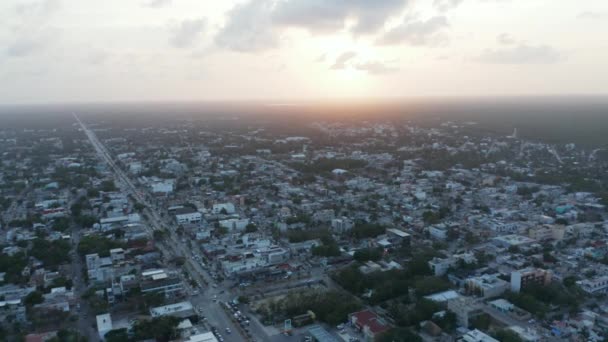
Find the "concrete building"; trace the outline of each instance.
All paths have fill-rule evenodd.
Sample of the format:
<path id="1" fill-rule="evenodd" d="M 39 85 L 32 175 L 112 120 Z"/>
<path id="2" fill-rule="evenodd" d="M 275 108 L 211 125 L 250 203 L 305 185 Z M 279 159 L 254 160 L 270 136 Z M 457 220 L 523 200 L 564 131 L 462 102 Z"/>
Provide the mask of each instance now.
<path id="1" fill-rule="evenodd" d="M 235 213 L 235 207 L 233 203 L 220 203 L 218 204 L 214 204 L 212 208 L 212 213 L 215 215 L 222 214 L 226 214 L 230 215 Z"/>
<path id="2" fill-rule="evenodd" d="M 370 342 L 374 341 L 376 337 L 390 329 L 390 326 L 373 312 L 369 310 L 365 310 L 350 314 L 349 317 L 350 322 L 364 335 L 364 340 Z"/>
<path id="3" fill-rule="evenodd" d="M 511 291 L 518 293 L 523 289 L 532 284 L 535 284 L 541 286 L 546 286 L 550 284 L 552 280 L 552 272 L 550 271 L 538 268 L 527 268 L 511 272 Z"/>
<path id="4" fill-rule="evenodd" d="M 539 241 L 551 240 L 558 241 L 563 240 L 566 229 L 566 227 L 562 225 L 543 225 L 531 228 L 530 228 L 528 232 L 528 236 L 532 239 Z"/>
<path id="5" fill-rule="evenodd" d="M 588 279 L 575 282 L 582 290 L 589 294 L 593 295 L 607 293 L 608 291 L 608 276 L 603 276 L 599 277 L 596 277 L 592 279 Z"/>
<path id="6" fill-rule="evenodd" d="M 484 333 L 476 329 L 468 332 L 462 336 L 459 340 L 459 341 L 466 342 L 501 342 Z"/>
<path id="7" fill-rule="evenodd" d="M 226 219 L 228 220 L 223 220 L 219 221 L 220 226 L 225 228 L 231 231 L 241 231 L 245 230 L 246 226 L 250 223 L 250 219 Z"/>
<path id="8" fill-rule="evenodd" d="M 202 214 L 194 209 L 190 208 L 180 208 L 175 211 L 175 217 L 178 224 L 195 223 L 201 222 L 202 220 Z"/>
<path id="9" fill-rule="evenodd" d="M 182 280 L 176 275 L 169 275 L 163 270 L 154 270 L 142 273 L 142 280 L 140 284 L 141 292 L 144 293 L 163 293 L 168 296 L 179 294 L 184 289 Z"/>
<path id="10" fill-rule="evenodd" d="M 476 277 L 472 277 L 465 280 L 465 289 L 468 294 L 470 294 L 485 298 L 490 298 L 499 296 L 509 289 L 509 283 L 497 277 L 497 275 L 490 275 L 486 274 L 481 276 Z"/>
<path id="11" fill-rule="evenodd" d="M 351 230 L 354 225 L 353 221 L 345 217 L 340 217 L 342 218 L 337 218 L 332 220 L 331 222 L 331 226 L 332 232 L 339 234 L 345 233 Z"/>
<path id="12" fill-rule="evenodd" d="M 97 328 L 99 336 L 101 341 L 105 341 L 105 336 L 109 331 L 113 330 L 113 326 L 111 316 L 108 312 L 107 314 L 104 314 L 96 316 Z"/>
<path id="13" fill-rule="evenodd" d="M 150 185 L 151 187 L 151 191 L 156 194 L 167 194 L 173 192 L 174 188 L 174 181 L 172 180 L 163 180 L 165 181 L 161 181 L 155 182 Z"/>
<path id="14" fill-rule="evenodd" d="M 150 310 L 150 314 L 153 318 L 165 316 L 170 316 L 180 318 L 187 318 L 196 315 L 193 305 L 188 301 L 152 308 Z"/>
<path id="15" fill-rule="evenodd" d="M 536 242 L 536 241 L 530 238 L 524 236 L 512 234 L 510 235 L 505 235 L 496 237 L 491 240 L 498 246 L 506 248 L 514 246 L 518 247 L 530 245 Z"/>
<path id="16" fill-rule="evenodd" d="M 482 305 L 473 298 L 467 297 L 462 297 L 458 297 L 453 299 L 448 300 L 448 310 L 452 311 L 456 316 L 458 325 L 464 327 L 468 327 L 471 319 L 480 315 L 483 314 Z"/>
<path id="17" fill-rule="evenodd" d="M 208 333 L 204 333 L 190 336 L 187 340 L 183 341 L 186 342 L 218 342 L 218 340 L 215 335 L 211 332 L 206 332 Z"/>

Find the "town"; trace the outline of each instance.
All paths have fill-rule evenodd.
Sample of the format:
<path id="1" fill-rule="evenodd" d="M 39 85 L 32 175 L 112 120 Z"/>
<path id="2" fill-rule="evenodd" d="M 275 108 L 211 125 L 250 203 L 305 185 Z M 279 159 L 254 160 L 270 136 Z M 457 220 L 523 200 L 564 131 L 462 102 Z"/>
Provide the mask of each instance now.
<path id="1" fill-rule="evenodd" d="M 47 127 L 20 125 L 0 127 L 0 245 L 0 341 L 104 341 L 111 342 L 152 341 L 208 342 L 223 341 L 389 342 L 394 341 L 604 341 L 608 336 L 608 247 L 607 243 L 608 155 L 601 147 L 580 146 L 572 142 L 546 142 L 525 137 L 482 130 L 476 121 L 442 121 L 431 124 L 405 120 L 366 120 L 314 119 L 286 128 L 272 122 L 220 117 L 146 119 L 124 119 L 74 113 Z"/>

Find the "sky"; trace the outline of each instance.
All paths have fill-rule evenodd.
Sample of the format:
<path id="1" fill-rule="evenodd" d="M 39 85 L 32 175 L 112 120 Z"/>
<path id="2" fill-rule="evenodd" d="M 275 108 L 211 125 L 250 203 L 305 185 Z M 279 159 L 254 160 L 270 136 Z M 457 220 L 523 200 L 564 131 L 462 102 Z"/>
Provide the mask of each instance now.
<path id="1" fill-rule="evenodd" d="M 587 95 L 608 95 L 608 0 L 220 0 L 1 0 L 0 8 L 0 104 L 147 101 L 304 100 L 308 99 L 441 97 L 446 96 Z"/>

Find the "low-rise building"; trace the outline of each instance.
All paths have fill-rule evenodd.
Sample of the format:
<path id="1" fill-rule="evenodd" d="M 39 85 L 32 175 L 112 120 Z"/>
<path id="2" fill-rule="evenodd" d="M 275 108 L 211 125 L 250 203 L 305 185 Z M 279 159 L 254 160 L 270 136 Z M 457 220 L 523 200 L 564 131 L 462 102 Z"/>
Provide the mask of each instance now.
<path id="1" fill-rule="evenodd" d="M 497 275 L 492 275 L 486 274 L 481 276 L 476 277 L 472 277 L 465 280 L 465 289 L 468 294 L 470 294 L 485 298 L 490 298 L 502 295 L 506 291 L 509 289 L 509 284 L 508 282 L 497 277 Z"/>
<path id="2" fill-rule="evenodd" d="M 369 342 L 374 341 L 376 337 L 390 329 L 390 327 L 387 322 L 386 322 L 373 312 L 369 310 L 365 310 L 356 312 L 349 315 L 350 321 L 359 331 L 363 333 L 365 340 Z"/>
<path id="3" fill-rule="evenodd" d="M 576 283 L 582 290 L 589 294 L 593 295 L 607 293 L 608 291 L 608 276 L 601 276 L 590 279 L 588 279 L 577 281 Z"/>
<path id="4" fill-rule="evenodd" d="M 150 314 L 153 318 L 165 316 L 170 316 L 180 318 L 187 318 L 196 315 L 193 305 L 188 301 L 152 308 L 150 310 Z"/>
<path id="5" fill-rule="evenodd" d="M 202 214 L 194 209 L 190 208 L 181 208 L 175 211 L 175 217 L 178 224 L 195 223 L 201 222 L 202 220 Z"/>

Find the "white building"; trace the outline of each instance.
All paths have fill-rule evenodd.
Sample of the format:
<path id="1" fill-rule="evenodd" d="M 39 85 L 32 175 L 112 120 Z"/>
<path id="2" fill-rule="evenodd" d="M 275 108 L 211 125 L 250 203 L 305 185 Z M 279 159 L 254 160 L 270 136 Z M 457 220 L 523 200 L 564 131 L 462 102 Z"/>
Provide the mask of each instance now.
<path id="1" fill-rule="evenodd" d="M 332 219 L 331 223 L 332 231 L 335 233 L 344 233 L 350 231 L 354 225 L 354 222 L 348 218 L 344 217 L 340 218 Z"/>
<path id="2" fill-rule="evenodd" d="M 226 214 L 231 215 L 229 214 L 234 214 L 236 210 L 234 204 L 232 203 L 220 203 L 218 204 L 214 204 L 212 208 L 212 213 L 216 215 L 225 213 Z"/>
<path id="3" fill-rule="evenodd" d="M 113 330 L 113 326 L 111 316 L 108 312 L 107 314 L 104 314 L 96 316 L 97 327 L 100 340 L 104 341 L 105 340 L 105 336 L 109 331 Z"/>
<path id="4" fill-rule="evenodd" d="M 192 209 L 187 208 L 177 209 L 175 216 L 176 220 L 178 224 L 193 223 L 197 223 L 201 221 L 202 219 L 202 214 L 199 212 Z"/>
<path id="5" fill-rule="evenodd" d="M 169 193 L 173 192 L 174 188 L 174 181 L 172 180 L 165 180 L 163 181 L 155 182 L 151 184 L 151 191 L 154 193 Z"/>
<path id="6" fill-rule="evenodd" d="M 193 305 L 189 301 L 181 302 L 169 305 L 153 308 L 150 309 L 150 315 L 154 318 L 164 316 L 171 316 L 180 318 L 184 318 L 190 316 L 195 313 Z"/>
<path id="7" fill-rule="evenodd" d="M 460 341 L 465 342 L 501 342 L 484 333 L 476 329 L 468 332 L 464 335 L 461 337 Z"/>
<path id="8" fill-rule="evenodd" d="M 234 230 L 239 231 L 245 230 L 246 226 L 250 223 L 249 219 L 229 219 L 225 220 L 219 221 L 220 226 L 230 230 Z"/>
<path id="9" fill-rule="evenodd" d="M 447 238 L 447 229 L 443 227 L 442 227 L 433 226 L 428 228 L 429 233 L 432 238 L 440 240 L 446 240 Z"/>
<path id="10" fill-rule="evenodd" d="M 212 332 L 206 332 L 208 333 L 204 333 L 190 336 L 189 339 L 188 339 L 183 342 L 218 342 L 218 340 Z"/>
<path id="11" fill-rule="evenodd" d="M 595 295 L 596 294 L 600 294 L 608 292 L 608 276 L 603 276 L 599 277 L 596 277 L 592 279 L 588 279 L 575 282 L 582 290 L 589 294 Z"/>
<path id="12" fill-rule="evenodd" d="M 484 298 L 488 298 L 495 297 L 499 296 L 509 289 L 510 283 L 499 278 L 495 275 L 490 275 L 486 274 L 481 276 L 468 278 L 465 282 L 465 288 L 467 293 L 479 296 Z"/>

